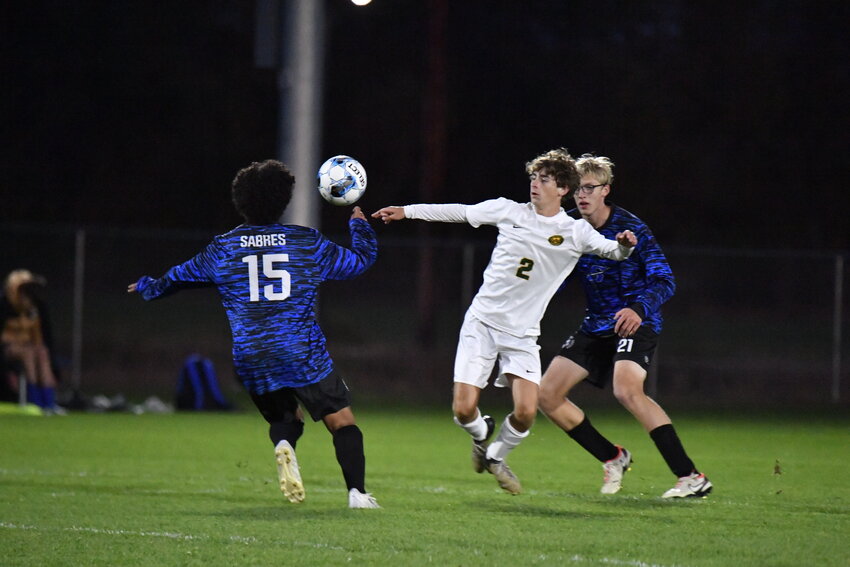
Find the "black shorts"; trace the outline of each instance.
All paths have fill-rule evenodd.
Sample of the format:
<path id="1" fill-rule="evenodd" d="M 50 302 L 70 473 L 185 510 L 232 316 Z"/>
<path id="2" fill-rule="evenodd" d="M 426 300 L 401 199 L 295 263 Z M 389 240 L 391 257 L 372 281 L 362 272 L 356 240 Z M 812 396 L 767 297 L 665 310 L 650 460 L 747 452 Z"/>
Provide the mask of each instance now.
<path id="1" fill-rule="evenodd" d="M 658 334 L 647 328 L 641 326 L 633 337 L 623 338 L 616 335 L 604 336 L 594 336 L 578 331 L 567 339 L 559 352 L 560 355 L 574 362 L 588 371 L 587 381 L 599 388 L 603 388 L 612 380 L 614 363 L 619 360 L 627 360 L 634 361 L 647 371 L 650 366 L 658 343 Z"/>
<path id="2" fill-rule="evenodd" d="M 295 420 L 299 401 L 309 413 L 314 421 L 318 421 L 328 415 L 341 410 L 351 405 L 350 391 L 344 381 L 335 371 L 320 381 L 298 388 L 287 387 L 260 395 L 251 394 L 251 398 L 265 419 L 268 423 L 283 422 L 291 422 Z"/>

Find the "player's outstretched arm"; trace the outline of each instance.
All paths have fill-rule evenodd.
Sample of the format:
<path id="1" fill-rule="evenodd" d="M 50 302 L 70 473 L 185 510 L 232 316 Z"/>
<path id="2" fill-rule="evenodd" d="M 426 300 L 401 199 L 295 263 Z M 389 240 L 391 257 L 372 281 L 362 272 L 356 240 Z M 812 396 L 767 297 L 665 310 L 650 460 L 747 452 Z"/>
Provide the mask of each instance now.
<path id="1" fill-rule="evenodd" d="M 146 290 L 150 285 L 153 280 L 147 276 L 143 276 L 135 282 L 128 284 L 127 289 L 127 293 L 137 293 L 144 296 Z"/>
<path id="2" fill-rule="evenodd" d="M 352 211 L 352 215 L 351 215 L 350 219 L 358 219 L 367 220 L 364 214 L 359 206 L 355 206 Z"/>
<path id="3" fill-rule="evenodd" d="M 128 284 L 126 292 L 139 294 L 145 301 L 148 301 L 173 294 L 180 289 L 180 285 L 172 280 L 167 275 L 157 280 L 147 276 L 142 276 L 137 282 Z"/>
<path id="4" fill-rule="evenodd" d="M 406 218 L 405 216 L 403 207 L 392 206 L 388 207 L 385 207 L 371 214 L 372 218 L 381 219 L 386 225 L 393 221 L 397 221 Z"/>
<path id="5" fill-rule="evenodd" d="M 629 230 L 624 230 L 626 231 L 621 232 L 616 235 L 616 239 L 619 244 L 630 248 L 636 246 L 637 242 L 637 239 L 633 232 Z"/>

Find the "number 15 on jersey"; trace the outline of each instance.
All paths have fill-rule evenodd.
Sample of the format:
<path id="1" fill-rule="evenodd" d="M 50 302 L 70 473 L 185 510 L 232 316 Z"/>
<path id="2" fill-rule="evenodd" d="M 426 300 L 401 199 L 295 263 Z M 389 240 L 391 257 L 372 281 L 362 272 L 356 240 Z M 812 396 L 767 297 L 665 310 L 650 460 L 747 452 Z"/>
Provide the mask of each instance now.
<path id="1" fill-rule="evenodd" d="M 289 262 L 288 254 L 266 254 L 264 255 L 252 255 L 243 257 L 242 262 L 248 264 L 249 286 L 249 298 L 252 303 L 260 300 L 259 279 L 259 258 L 262 258 L 262 266 L 263 274 L 266 278 L 279 280 L 279 290 L 274 283 L 263 286 L 263 294 L 266 299 L 272 301 L 279 301 L 287 299 L 290 295 L 291 286 L 289 271 L 275 268 L 274 263 Z"/>

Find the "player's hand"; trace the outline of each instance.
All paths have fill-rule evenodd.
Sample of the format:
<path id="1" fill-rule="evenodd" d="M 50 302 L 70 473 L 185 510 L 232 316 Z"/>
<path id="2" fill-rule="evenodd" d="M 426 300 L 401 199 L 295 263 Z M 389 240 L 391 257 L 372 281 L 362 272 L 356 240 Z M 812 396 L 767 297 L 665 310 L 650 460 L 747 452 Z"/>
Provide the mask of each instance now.
<path id="1" fill-rule="evenodd" d="M 355 206 L 352 211 L 352 213 L 350 219 L 358 219 L 367 220 L 364 214 L 359 206 Z"/>
<path id="2" fill-rule="evenodd" d="M 615 323 L 614 332 L 621 337 L 628 337 L 634 335 L 640 327 L 643 319 L 632 309 L 627 307 L 619 310 L 614 316 Z"/>
<path id="3" fill-rule="evenodd" d="M 637 243 L 637 239 L 633 232 L 629 230 L 624 231 L 616 235 L 616 239 L 619 244 L 630 248 L 635 246 Z"/>
<path id="4" fill-rule="evenodd" d="M 130 293 L 135 293 L 137 290 L 137 282 L 132 282 L 134 283 L 129 284 L 127 288 L 127 292 Z"/>
<path id="5" fill-rule="evenodd" d="M 405 218 L 403 207 L 392 206 L 390 207 L 385 207 L 377 211 L 371 215 L 374 218 L 379 219 L 386 224 L 388 224 L 393 221 L 401 220 Z"/>

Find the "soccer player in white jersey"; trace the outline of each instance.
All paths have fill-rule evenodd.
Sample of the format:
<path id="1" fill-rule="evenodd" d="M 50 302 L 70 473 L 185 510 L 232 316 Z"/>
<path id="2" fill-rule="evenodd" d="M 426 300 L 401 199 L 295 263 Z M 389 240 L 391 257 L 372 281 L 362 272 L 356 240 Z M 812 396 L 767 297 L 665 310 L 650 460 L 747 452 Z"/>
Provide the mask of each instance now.
<path id="1" fill-rule="evenodd" d="M 536 416 L 541 369 L 537 339 L 540 333 L 540 321 L 550 300 L 582 254 L 595 254 L 615 260 L 626 259 L 637 241 L 629 230 L 616 235 L 616 240 L 606 239 L 584 220 L 569 218 L 561 206 L 563 198 L 578 185 L 579 178 L 574 159 L 562 148 L 543 153 L 525 165 L 530 181 L 530 202 L 522 204 L 505 198 L 492 199 L 474 205 L 452 204 L 425 204 L 384 207 L 371 215 L 387 223 L 407 218 L 440 222 L 465 222 L 475 227 L 492 224 L 498 228 L 497 242 L 483 276 L 483 282 L 464 317 L 455 359 L 453 403 L 454 421 L 473 438 L 472 458 L 474 471 L 492 473 L 502 489 L 512 494 L 521 493 L 520 482 L 505 462 L 508 453 L 527 436 Z M 478 410 L 481 390 L 486 387 L 492 370 L 498 360 L 499 372 L 495 386 L 511 388 L 514 404 L 513 411 L 505 419 L 492 443 L 487 444 L 495 427 L 494 420 Z"/>

